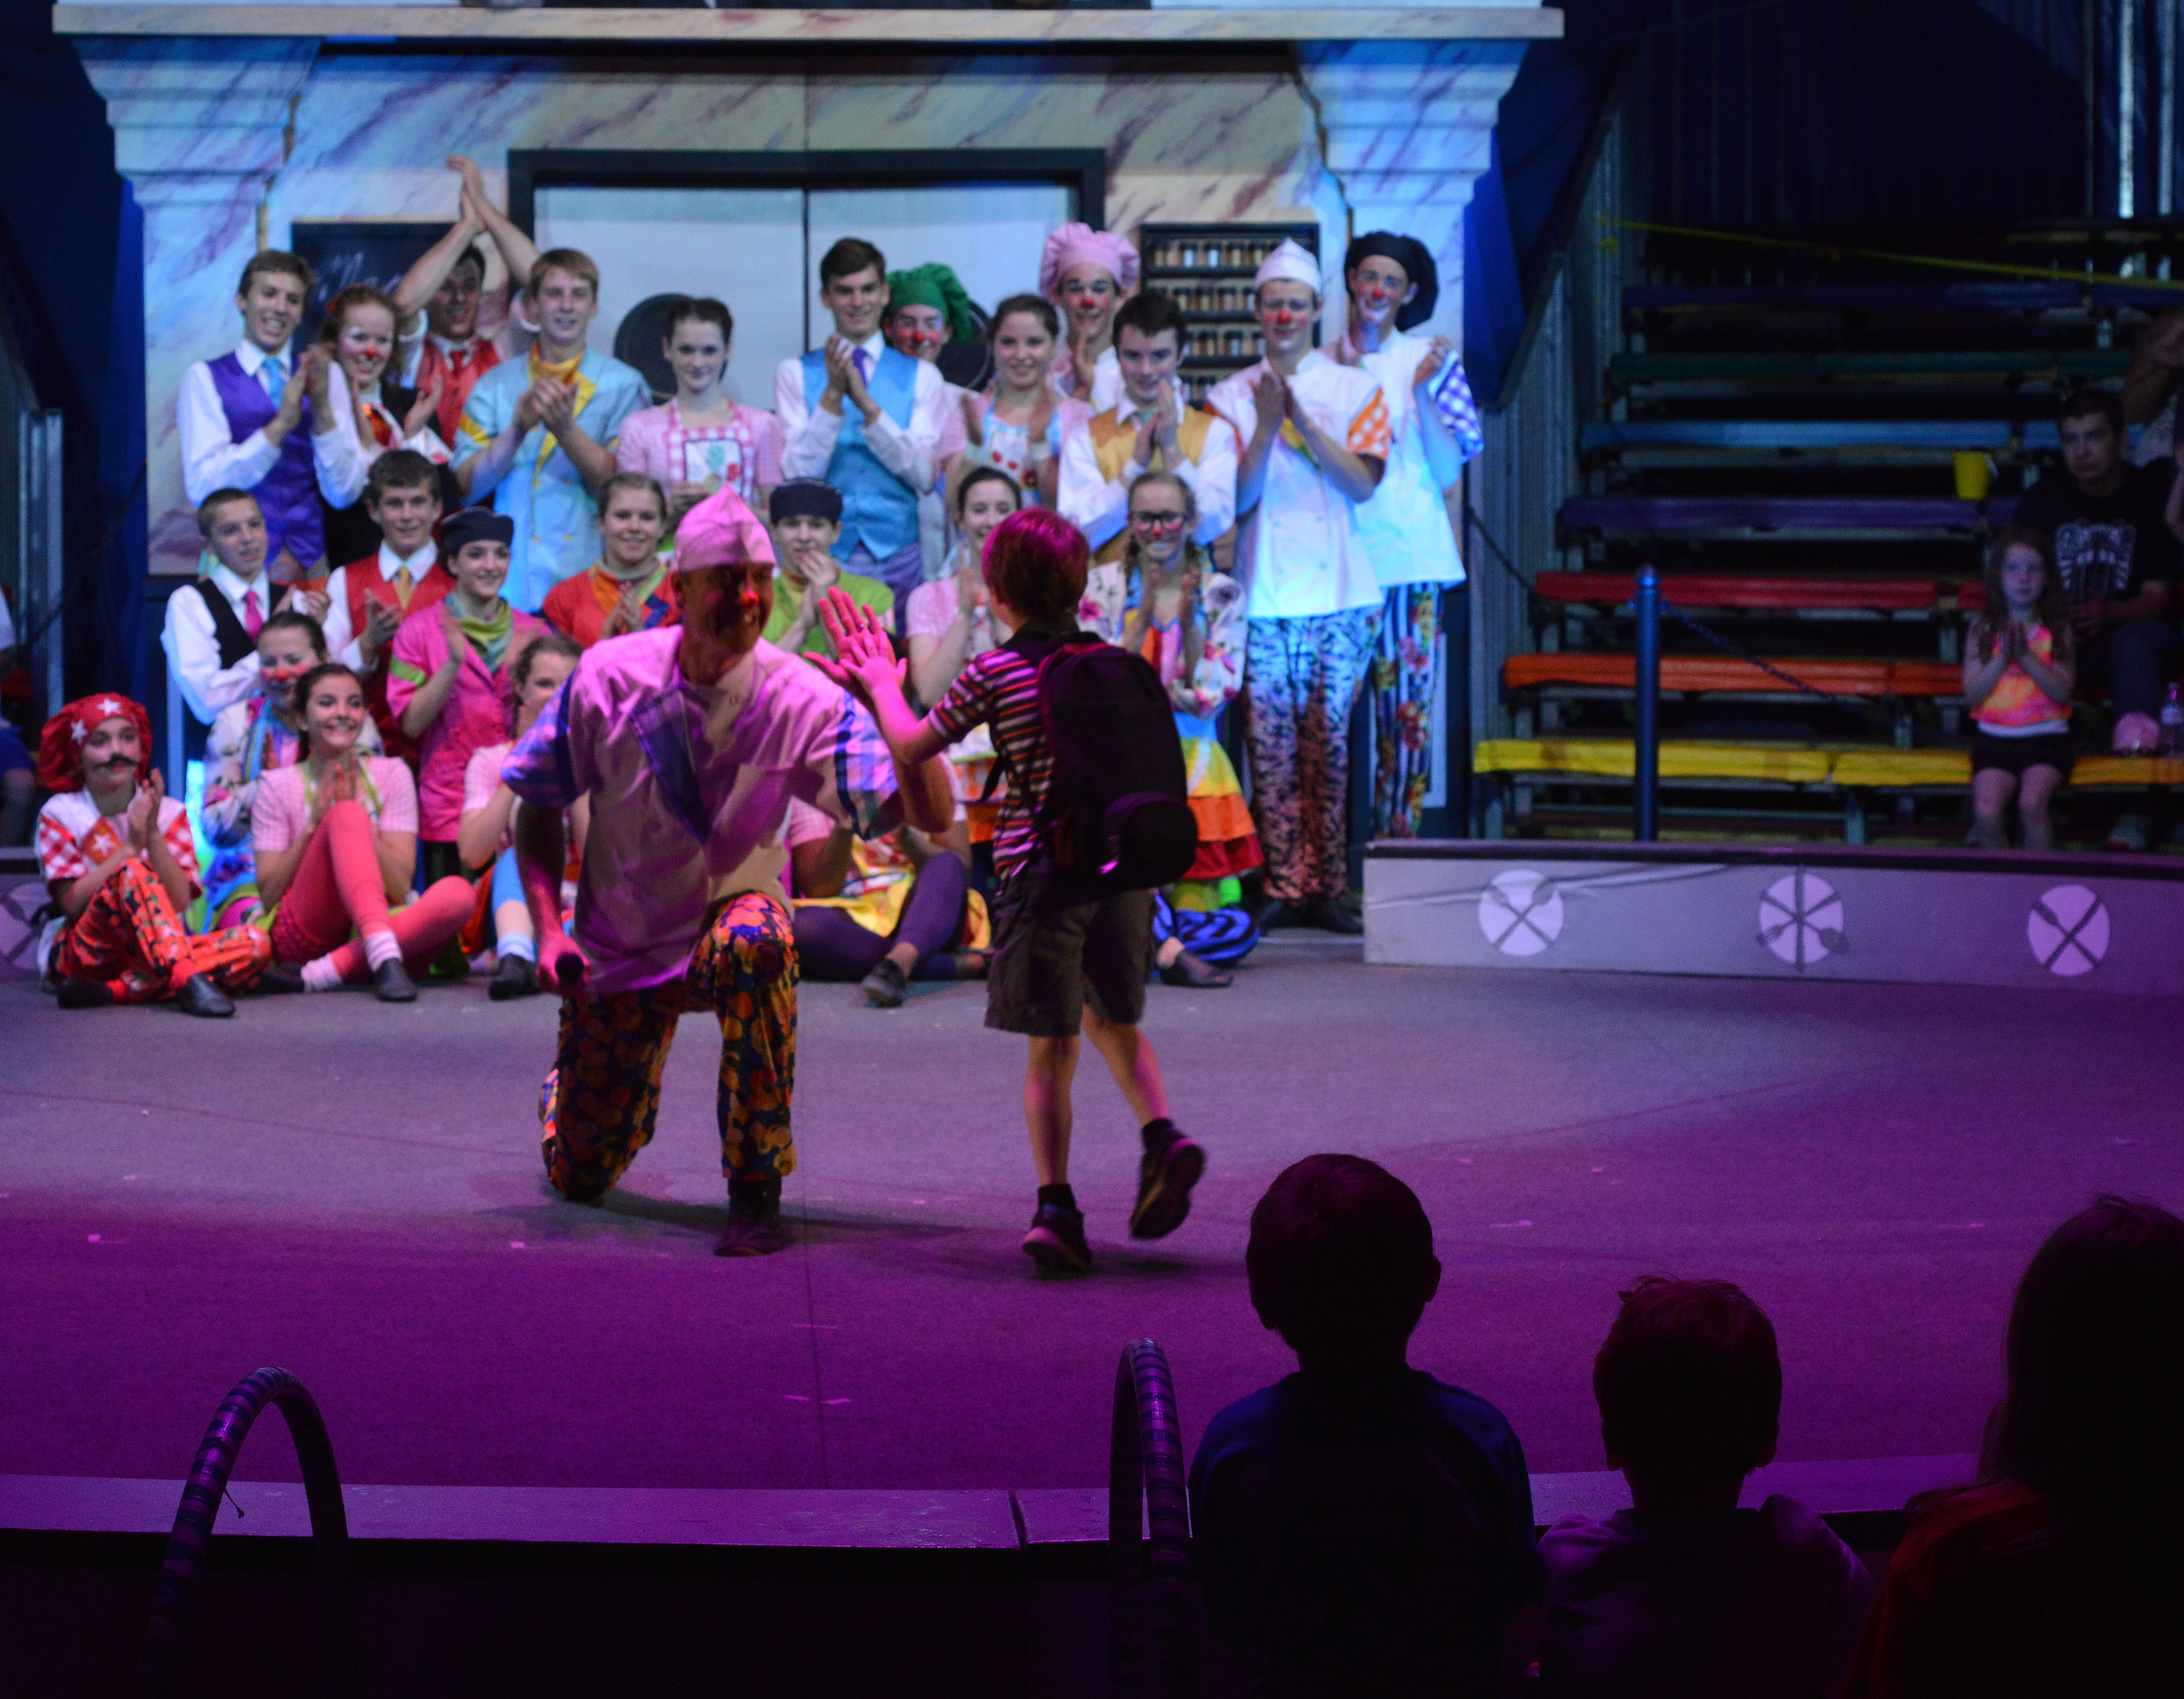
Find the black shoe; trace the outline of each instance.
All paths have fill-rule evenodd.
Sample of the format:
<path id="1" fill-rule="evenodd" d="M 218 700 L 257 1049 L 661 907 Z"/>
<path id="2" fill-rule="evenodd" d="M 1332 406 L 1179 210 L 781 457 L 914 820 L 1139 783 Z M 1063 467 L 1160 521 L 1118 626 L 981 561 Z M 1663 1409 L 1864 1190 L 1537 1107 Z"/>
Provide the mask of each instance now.
<path id="1" fill-rule="evenodd" d="M 1233 984 L 1233 974 L 1212 966 L 1184 949 L 1170 962 L 1158 970 L 1162 982 L 1173 986 L 1206 989 L 1223 989 Z"/>
<path id="2" fill-rule="evenodd" d="M 380 965 L 374 972 L 375 993 L 379 1000 L 385 1002 L 404 1003 L 415 1001 L 417 995 L 416 989 L 400 958 L 396 956 Z"/>
<path id="3" fill-rule="evenodd" d="M 872 1005 L 883 1008 L 897 1008 L 904 1002 L 906 993 L 907 977 L 903 969 L 890 957 L 883 956 L 862 980 L 861 988 Z"/>
<path id="4" fill-rule="evenodd" d="M 190 976 L 176 995 L 176 1002 L 182 1012 L 196 1017 L 218 1018 L 231 1017 L 236 1012 L 234 1002 L 205 975 L 201 973 Z"/>
<path id="5" fill-rule="evenodd" d="M 109 1006 L 116 1000 L 110 984 L 105 981 L 78 978 L 62 979 L 57 989 L 57 1000 L 59 1008 L 73 1010 Z"/>
<path id="6" fill-rule="evenodd" d="M 1138 1198 L 1131 1216 L 1129 1231 L 1133 1239 L 1149 1239 L 1164 1237 L 1180 1225 L 1188 1215 L 1190 1191 L 1204 1172 L 1205 1158 L 1202 1148 L 1178 1131 L 1161 1151 L 1147 1151 L 1142 1159 Z"/>
<path id="7" fill-rule="evenodd" d="M 276 963 L 269 966 L 259 978 L 254 989 L 260 994 L 300 994 L 307 989 L 300 966 L 293 963 Z"/>
<path id="8" fill-rule="evenodd" d="M 1334 896 L 1323 896 L 1304 905 L 1301 911 L 1303 917 L 1300 923 L 1342 935 L 1361 935 L 1364 929 L 1361 916 L 1346 903 Z"/>
<path id="9" fill-rule="evenodd" d="M 1022 1242 L 1022 1250 L 1043 1269 L 1056 1272 L 1086 1273 L 1091 1269 L 1092 1257 L 1084 1233 L 1084 1216 L 1080 1211 L 1064 1204 L 1047 1203 L 1039 1205 L 1031 1228 Z"/>
<path id="10" fill-rule="evenodd" d="M 1262 932 L 1281 928 L 1310 926 L 1317 923 L 1307 917 L 1307 905 L 1275 899 L 1267 902 L 1254 918 Z"/>
<path id="11" fill-rule="evenodd" d="M 781 1178 L 775 1177 L 754 1183 L 731 1183 L 729 1189 L 729 1212 L 727 1229 L 715 1252 L 718 1256 L 765 1256 L 785 1249 L 794 1241 L 780 1219 Z"/>
<path id="12" fill-rule="evenodd" d="M 540 988 L 534 963 L 523 956 L 503 955 L 497 963 L 488 989 L 490 1000 L 496 1001 L 510 1000 L 537 994 Z"/>

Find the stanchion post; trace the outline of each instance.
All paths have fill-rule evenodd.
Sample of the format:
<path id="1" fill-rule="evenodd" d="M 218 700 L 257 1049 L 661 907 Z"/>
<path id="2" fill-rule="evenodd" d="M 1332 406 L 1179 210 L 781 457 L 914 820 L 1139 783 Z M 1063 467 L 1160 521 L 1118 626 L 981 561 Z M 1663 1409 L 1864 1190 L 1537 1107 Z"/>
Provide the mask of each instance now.
<path id="1" fill-rule="evenodd" d="M 1637 842 L 1656 841 L 1658 826 L 1658 718 L 1660 657 L 1660 579 L 1657 566 L 1647 561 L 1638 571 L 1635 604 L 1635 744 L 1634 837 Z"/>

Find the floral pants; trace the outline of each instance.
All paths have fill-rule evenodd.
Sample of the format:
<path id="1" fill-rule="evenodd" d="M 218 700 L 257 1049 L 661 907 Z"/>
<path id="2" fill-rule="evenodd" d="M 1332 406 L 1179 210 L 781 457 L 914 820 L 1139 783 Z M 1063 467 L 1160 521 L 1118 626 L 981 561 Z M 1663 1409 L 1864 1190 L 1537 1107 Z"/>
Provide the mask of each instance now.
<path id="1" fill-rule="evenodd" d="M 1375 837 L 1416 838 L 1430 780 L 1434 740 L 1438 729 L 1432 722 L 1440 635 L 1440 604 L 1444 584 L 1425 583 L 1397 587 L 1390 592 L 1381 617 L 1378 651 L 1372 669 L 1375 748 L 1373 811 Z"/>
<path id="2" fill-rule="evenodd" d="M 234 927 L 193 936 L 187 932 L 159 877 L 141 858 L 128 861 L 101 885 L 83 912 L 61 932 L 53 951 L 52 971 L 58 978 L 104 980 L 120 1003 L 151 1003 L 171 996 L 194 974 L 205 973 L 226 991 L 244 991 L 255 983 L 271 960 L 270 939 L 256 927 Z"/>
<path id="3" fill-rule="evenodd" d="M 1248 736 L 1254 813 L 1265 861 L 1267 894 L 1287 901 L 1341 894 L 1347 888 L 1348 723 L 1373 656 L 1381 621 L 1380 610 L 1367 608 L 1319 616 L 1249 620 L 1247 638 Z"/>
<path id="4" fill-rule="evenodd" d="M 709 1007 L 718 1017 L 723 1041 L 716 1106 L 724 1173 L 731 1181 L 786 1175 L 795 1167 L 789 1115 L 794 1081 L 798 969 L 789 914 L 777 900 L 747 891 L 719 909 L 694 952 L 684 980 L 629 993 L 583 993 L 563 1002 L 556 1065 L 542 1094 L 543 1151 L 550 1184 L 572 1201 L 595 1198 L 612 1187 L 655 1131 L 662 1074 L 680 1012 Z"/>

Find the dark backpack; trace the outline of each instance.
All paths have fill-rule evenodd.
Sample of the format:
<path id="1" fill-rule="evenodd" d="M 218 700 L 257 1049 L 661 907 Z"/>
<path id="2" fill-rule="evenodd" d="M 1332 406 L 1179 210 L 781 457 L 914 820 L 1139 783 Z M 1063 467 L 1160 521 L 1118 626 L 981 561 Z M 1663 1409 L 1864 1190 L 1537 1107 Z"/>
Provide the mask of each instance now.
<path id="1" fill-rule="evenodd" d="M 1053 757 L 1053 781 L 1034 817 L 1034 827 L 1060 879 L 1093 895 L 1157 888 L 1184 877 L 1195 857 L 1198 826 L 1189 804 L 1186 772 L 1173 704 L 1148 661 L 1090 634 L 1078 633 L 1056 643 L 1053 636 L 1026 632 L 1003 646 L 1039 665 L 1038 691 L 1045 730 Z"/>

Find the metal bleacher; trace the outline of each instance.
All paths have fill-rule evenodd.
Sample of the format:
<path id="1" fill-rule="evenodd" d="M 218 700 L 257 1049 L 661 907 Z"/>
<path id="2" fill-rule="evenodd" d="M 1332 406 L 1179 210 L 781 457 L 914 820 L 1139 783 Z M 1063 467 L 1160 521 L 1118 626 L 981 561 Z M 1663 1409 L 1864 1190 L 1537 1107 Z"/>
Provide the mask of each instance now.
<path id="1" fill-rule="evenodd" d="M 1606 416 L 1583 424 L 1577 445 L 1583 488 L 1559 507 L 1556 536 L 1565 571 L 1539 572 L 1530 587 L 1532 653 L 1508 655 L 1501 678 L 1514 734 L 1479 746 L 1489 834 L 1616 836 L 1628 831 L 1635 670 L 1632 599 L 1639 565 L 1658 566 L 1672 615 L 1663 625 L 1661 808 L 1663 834 L 1960 842 L 1970 816 L 1959 666 L 1964 617 L 1977 608 L 1982 551 L 2030 482 L 2057 471 L 2056 404 L 2072 388 L 2120 381 L 2138 336 L 2154 313 L 2184 305 L 2184 294 L 2126 281 L 1945 280 L 1908 266 L 1834 265 L 1798 254 L 1773 259 L 1656 238 L 1646 254 L 1647 280 L 1622 291 L 1623 346 L 1606 358 Z M 2174 762 L 2082 760 L 2070 789 L 2115 792 L 2175 782 Z M 2065 236 L 1997 235 L 1992 257 L 2022 265 L 2086 265 Z M 1958 490 L 1958 457 L 1980 456 L 1988 488 Z M 2170 263 L 2157 236 L 2136 263 L 2148 271 Z"/>

